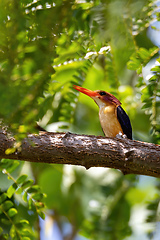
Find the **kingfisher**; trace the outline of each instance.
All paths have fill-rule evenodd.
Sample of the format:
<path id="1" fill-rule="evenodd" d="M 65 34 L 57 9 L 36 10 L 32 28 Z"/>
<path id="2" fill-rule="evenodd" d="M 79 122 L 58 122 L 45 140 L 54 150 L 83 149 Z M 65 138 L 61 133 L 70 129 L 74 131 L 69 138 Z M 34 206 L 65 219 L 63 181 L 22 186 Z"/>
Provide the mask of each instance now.
<path id="1" fill-rule="evenodd" d="M 88 89 L 79 86 L 73 85 L 73 88 L 92 98 L 99 107 L 99 117 L 102 129 L 106 137 L 110 137 L 113 138 L 117 136 L 125 136 L 130 139 L 132 139 L 132 129 L 129 117 L 121 106 L 121 102 L 113 95 L 112 94 L 105 91 L 100 90 L 92 91 Z"/>

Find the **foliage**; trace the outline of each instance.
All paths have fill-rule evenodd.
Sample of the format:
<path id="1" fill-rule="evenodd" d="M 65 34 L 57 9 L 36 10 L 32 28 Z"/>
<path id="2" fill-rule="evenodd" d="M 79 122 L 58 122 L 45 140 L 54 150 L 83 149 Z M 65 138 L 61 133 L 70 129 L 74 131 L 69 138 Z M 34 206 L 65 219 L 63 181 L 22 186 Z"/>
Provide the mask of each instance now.
<path id="1" fill-rule="evenodd" d="M 160 120 L 159 115 L 160 81 L 160 67 L 159 48 L 146 36 L 149 28 L 156 32 L 156 25 L 153 25 L 153 20 L 159 21 L 159 14 L 157 2 L 152 0 L 138 0 L 134 1 L 120 0 L 96 0 L 74 1 L 58 0 L 54 1 L 8 0 L 0 2 L 0 116 L 2 128 L 7 126 L 8 130 L 12 132 L 17 141 L 17 145 L 7 151 L 9 157 L 10 152 L 20 148 L 20 143 L 27 133 L 36 133 L 35 124 L 38 120 L 40 125 L 52 131 L 72 131 L 85 134 L 102 134 L 98 118 L 97 107 L 92 101 L 85 96 L 80 95 L 72 88 L 73 84 L 83 86 L 92 89 L 103 89 L 114 94 L 119 98 L 130 117 L 132 123 L 134 138 L 138 140 L 152 142 L 160 144 Z M 46 204 L 45 214 L 55 220 L 61 235 L 65 235 L 64 224 L 70 224 L 72 229 L 68 234 L 68 239 L 74 239 L 77 234 L 82 235 L 89 239 L 139 239 L 135 226 L 141 225 L 140 232 L 149 239 L 153 239 L 156 221 L 158 221 L 159 187 L 159 181 L 155 179 L 133 176 L 123 176 L 119 171 L 104 169 L 92 169 L 87 172 L 79 168 L 63 166 L 51 166 L 23 163 L 7 159 L 0 162 L 0 235 L 1 239 L 40 239 L 39 224 L 39 219 L 37 215 L 44 219 L 44 204 Z M 134 216 L 138 216 L 140 211 L 143 218 L 140 223 Z M 148 228 L 144 231 L 143 224 Z"/>
<path id="2" fill-rule="evenodd" d="M 10 229 L 9 234 L 6 235 L 7 239 L 11 236 L 11 239 L 30 239 L 31 236 L 34 235 L 27 219 L 21 219 L 20 216 L 22 214 L 18 214 L 18 207 L 16 203 L 17 196 L 13 199 L 13 195 L 20 195 L 23 201 L 21 204 L 25 205 L 28 209 L 28 210 L 38 214 L 42 218 L 44 219 L 44 215 L 43 211 L 44 205 L 43 200 L 44 194 L 40 192 L 40 187 L 37 185 L 33 185 L 33 180 L 29 179 L 27 175 L 23 174 L 16 179 L 11 175 L 14 170 L 19 166 L 19 161 L 12 161 L 7 159 L 3 159 L 0 163 L 0 169 L 13 183 L 9 187 L 5 193 L 5 191 L 1 192 L 0 199 L 0 224 L 5 227 L 2 229 L 1 233 L 5 232 L 9 227 Z M 17 200 L 20 202 L 20 199 Z"/>

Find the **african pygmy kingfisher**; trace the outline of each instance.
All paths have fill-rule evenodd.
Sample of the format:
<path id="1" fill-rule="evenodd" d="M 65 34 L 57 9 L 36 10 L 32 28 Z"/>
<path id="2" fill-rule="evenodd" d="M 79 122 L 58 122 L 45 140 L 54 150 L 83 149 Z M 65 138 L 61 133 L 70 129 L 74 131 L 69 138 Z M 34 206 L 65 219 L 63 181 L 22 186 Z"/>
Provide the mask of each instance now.
<path id="1" fill-rule="evenodd" d="M 121 102 L 113 95 L 105 91 L 99 90 L 93 91 L 77 86 L 74 85 L 73 88 L 87 95 L 93 99 L 99 107 L 99 117 L 102 129 L 106 137 L 115 137 L 119 134 L 124 134 L 130 139 L 132 139 L 132 129 L 129 117 L 128 116 L 121 106 Z"/>

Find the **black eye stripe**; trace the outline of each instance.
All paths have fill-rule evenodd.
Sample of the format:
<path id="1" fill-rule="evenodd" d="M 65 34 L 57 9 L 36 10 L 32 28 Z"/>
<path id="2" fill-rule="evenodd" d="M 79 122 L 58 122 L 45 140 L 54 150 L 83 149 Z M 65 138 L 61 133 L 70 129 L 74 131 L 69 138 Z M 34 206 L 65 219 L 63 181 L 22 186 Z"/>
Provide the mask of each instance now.
<path id="1" fill-rule="evenodd" d="M 101 96 L 106 95 L 106 92 L 103 91 L 99 93 Z"/>

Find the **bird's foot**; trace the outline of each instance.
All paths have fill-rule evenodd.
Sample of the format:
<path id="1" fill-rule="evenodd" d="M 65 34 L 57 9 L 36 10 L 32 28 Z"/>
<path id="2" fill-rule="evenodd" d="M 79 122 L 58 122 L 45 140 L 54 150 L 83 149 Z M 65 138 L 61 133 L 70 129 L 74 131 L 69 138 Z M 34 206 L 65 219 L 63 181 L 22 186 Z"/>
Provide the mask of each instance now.
<path id="1" fill-rule="evenodd" d="M 126 138 L 128 137 L 124 134 L 121 133 L 123 132 L 119 132 L 116 136 L 117 138 L 122 139 Z"/>

